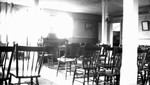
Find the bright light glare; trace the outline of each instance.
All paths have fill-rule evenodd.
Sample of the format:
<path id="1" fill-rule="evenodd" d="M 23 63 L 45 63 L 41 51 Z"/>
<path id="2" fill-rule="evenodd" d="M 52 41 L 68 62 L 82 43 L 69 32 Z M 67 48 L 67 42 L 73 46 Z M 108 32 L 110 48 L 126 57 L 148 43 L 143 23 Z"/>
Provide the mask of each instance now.
<path id="1" fill-rule="evenodd" d="M 6 29 L 4 30 L 5 34 L 8 34 L 10 44 L 11 43 L 14 41 L 22 45 L 26 45 L 27 44 L 26 40 L 28 36 L 28 45 L 37 45 L 37 42 L 39 38 L 43 35 L 44 35 L 44 31 L 46 35 L 48 32 L 46 32 L 48 28 L 48 18 L 47 20 L 48 15 L 46 13 L 39 11 L 41 10 L 32 9 L 30 10 L 21 10 L 12 15 L 7 21 L 6 25 Z"/>
<path id="2" fill-rule="evenodd" d="M 68 38 L 72 37 L 73 29 L 73 19 L 69 16 L 63 13 L 59 14 L 55 15 L 57 16 L 50 17 L 50 14 L 46 13 L 41 10 L 33 8 L 34 9 L 27 10 L 21 10 L 15 13 L 9 17 L 7 15 L 7 18 L 6 27 L 3 27 L 3 33 L 2 35 L 8 35 L 9 40 L 10 44 L 13 44 L 14 41 L 22 45 L 37 45 L 38 40 L 41 36 L 43 37 L 47 37 L 47 35 L 51 32 L 56 33 L 57 37 L 60 38 Z M 51 31 L 51 28 L 53 28 L 53 31 Z M 27 41 L 27 37 L 28 39 L 28 44 Z M 6 36 L 2 36 L 4 37 Z"/>
<path id="3" fill-rule="evenodd" d="M 56 17 L 56 21 L 54 23 L 54 33 L 56 33 L 57 37 L 60 38 L 68 38 L 72 37 L 73 33 L 73 20 L 70 16 L 63 14 L 61 14 Z"/>

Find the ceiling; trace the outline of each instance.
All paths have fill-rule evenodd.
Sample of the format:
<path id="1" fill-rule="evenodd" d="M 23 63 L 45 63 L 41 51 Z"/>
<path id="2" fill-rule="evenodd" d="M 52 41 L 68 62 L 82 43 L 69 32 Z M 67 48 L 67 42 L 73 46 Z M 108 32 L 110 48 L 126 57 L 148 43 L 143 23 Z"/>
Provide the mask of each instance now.
<path id="1" fill-rule="evenodd" d="M 39 1 L 38 6 L 42 9 L 46 9 L 62 11 L 71 12 L 80 13 L 84 13 L 100 15 L 102 14 L 102 8 L 101 10 L 102 5 L 101 2 L 103 1 L 99 0 L 40 0 Z M 123 11 L 123 0 L 108 0 L 108 14 L 111 16 L 117 16 L 122 15 Z M 35 5 L 35 1 L 38 1 L 38 0 L 0 0 L 2 2 L 6 2 L 11 3 L 12 1 L 12 3 L 24 6 L 31 6 Z M 150 8 L 150 0 L 139 0 L 139 11 L 142 13 L 149 12 Z"/>

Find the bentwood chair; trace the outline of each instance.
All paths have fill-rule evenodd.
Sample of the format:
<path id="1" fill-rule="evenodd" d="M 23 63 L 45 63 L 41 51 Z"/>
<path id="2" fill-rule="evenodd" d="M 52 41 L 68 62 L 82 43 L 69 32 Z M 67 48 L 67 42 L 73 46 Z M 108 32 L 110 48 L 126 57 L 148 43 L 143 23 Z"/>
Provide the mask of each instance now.
<path id="1" fill-rule="evenodd" d="M 58 71 L 64 68 L 65 68 L 65 79 L 67 79 L 67 72 L 70 72 L 70 76 L 72 71 L 72 67 L 73 65 L 71 64 L 76 63 L 77 54 L 79 46 L 79 43 L 73 43 L 71 44 L 66 44 L 64 48 L 63 47 L 64 52 L 64 56 L 63 54 L 60 58 L 57 58 L 58 62 L 58 64 L 56 76 L 58 76 Z M 62 54 L 60 53 L 59 53 L 60 55 Z"/>
<path id="2" fill-rule="evenodd" d="M 8 85 L 9 82 L 9 85 L 10 85 L 9 80 L 10 82 L 11 77 L 10 79 L 10 74 L 11 64 L 13 56 L 14 51 L 14 47 L 6 46 L 0 46 L 0 70 L 1 68 L 0 73 L 0 85 Z"/>
<path id="3" fill-rule="evenodd" d="M 30 82 L 30 85 L 34 85 L 34 83 L 36 83 L 36 85 L 39 85 L 38 78 L 40 77 L 40 73 L 43 61 L 43 57 L 45 52 L 45 47 L 41 47 L 25 46 L 18 46 L 18 44 L 16 44 L 15 53 L 16 51 L 15 56 L 15 58 L 13 62 L 15 66 L 15 70 L 12 70 L 10 73 L 10 75 L 12 79 L 14 78 L 18 79 L 18 82 L 15 82 L 9 81 L 14 84 L 18 83 L 17 84 L 19 85 L 25 83 L 29 84 Z M 22 80 L 25 79 L 30 79 L 30 81 L 21 81 L 22 78 Z M 34 81 L 33 79 L 35 79 L 35 82 Z"/>

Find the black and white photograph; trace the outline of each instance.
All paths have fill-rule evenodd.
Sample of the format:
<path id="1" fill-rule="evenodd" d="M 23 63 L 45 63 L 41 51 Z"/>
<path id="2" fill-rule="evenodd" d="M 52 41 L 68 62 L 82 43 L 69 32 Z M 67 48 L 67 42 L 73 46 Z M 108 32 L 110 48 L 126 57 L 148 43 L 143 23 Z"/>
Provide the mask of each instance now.
<path id="1" fill-rule="evenodd" d="M 0 0 L 0 85 L 150 85 L 150 0 Z"/>

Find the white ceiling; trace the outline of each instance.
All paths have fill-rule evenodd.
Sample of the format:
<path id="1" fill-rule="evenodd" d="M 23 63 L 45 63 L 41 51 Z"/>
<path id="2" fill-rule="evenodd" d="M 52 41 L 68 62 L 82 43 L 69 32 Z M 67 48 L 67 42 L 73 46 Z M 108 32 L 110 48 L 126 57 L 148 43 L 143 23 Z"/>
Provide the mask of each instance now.
<path id="1" fill-rule="evenodd" d="M 38 5 L 40 8 L 45 9 L 50 9 L 62 11 L 72 12 L 79 13 L 83 13 L 96 14 L 101 15 L 101 9 L 102 11 L 101 6 L 102 8 L 101 4 L 101 0 L 39 0 L 39 4 Z M 108 4 L 108 12 L 110 16 L 113 16 L 122 15 L 123 9 L 123 0 L 107 0 L 109 1 Z M 38 0 L 0 0 L 2 2 L 6 2 L 10 3 L 11 2 L 15 4 L 26 6 L 32 6 L 34 5 L 34 1 L 38 1 Z M 150 7 L 150 0 L 139 0 L 139 6 L 140 10 L 145 11 L 147 8 L 149 11 Z"/>

